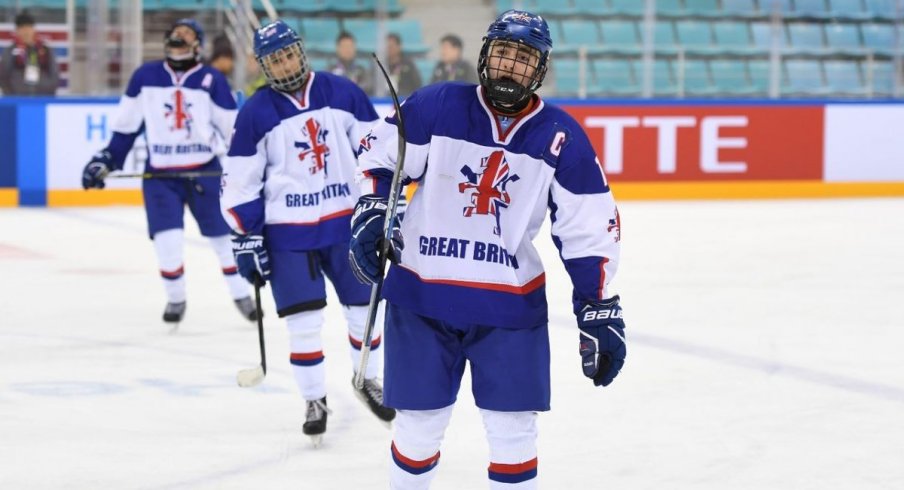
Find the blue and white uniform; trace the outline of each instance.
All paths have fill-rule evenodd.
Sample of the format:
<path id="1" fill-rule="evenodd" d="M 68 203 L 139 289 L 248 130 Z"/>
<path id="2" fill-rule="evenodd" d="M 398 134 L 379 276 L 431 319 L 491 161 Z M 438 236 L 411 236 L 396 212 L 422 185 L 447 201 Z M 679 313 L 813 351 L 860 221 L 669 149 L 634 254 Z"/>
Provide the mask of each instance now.
<path id="1" fill-rule="evenodd" d="M 325 275 L 334 286 L 348 322 L 350 350 L 354 364 L 359 356 L 370 289 L 357 281 L 348 263 L 351 215 L 359 194 L 354 181 L 357 165 L 356 152 L 361 139 L 378 119 L 372 104 L 363 91 L 347 79 L 324 72 L 311 72 L 301 90 L 292 94 L 265 87 L 257 91 L 243 106 L 238 116 L 224 168 L 221 192 L 221 209 L 227 222 L 238 235 L 263 235 L 272 271 L 270 282 L 279 316 L 286 319 L 290 333 L 291 350 L 290 359 L 300 391 L 306 400 L 318 400 L 326 395 L 323 367 L 324 356 L 320 334 L 326 302 Z M 378 356 L 373 356 L 365 377 L 374 378 L 383 368 Z M 378 334 L 373 340 L 372 348 L 380 347 L 380 338 Z"/>
<path id="2" fill-rule="evenodd" d="M 236 104 L 227 81 L 219 71 L 200 63 L 183 72 L 174 71 L 165 60 L 145 63 L 134 72 L 120 101 L 111 141 L 106 149 L 111 155 L 113 169 L 121 169 L 137 137 L 143 134 L 146 141 L 148 156 L 145 166 L 145 172 L 160 173 L 179 171 L 219 171 L 221 167 L 213 149 L 218 137 L 229 136 L 236 117 Z M 161 275 L 171 304 L 185 302 L 183 251 L 184 207 L 188 207 L 198 224 L 202 235 L 208 238 L 217 255 L 232 297 L 237 300 L 248 297 L 247 286 L 238 275 L 228 236 L 229 229 L 219 212 L 218 192 L 219 180 L 215 175 L 196 179 L 156 178 L 143 179 L 142 185 L 149 235 L 154 241 Z"/>

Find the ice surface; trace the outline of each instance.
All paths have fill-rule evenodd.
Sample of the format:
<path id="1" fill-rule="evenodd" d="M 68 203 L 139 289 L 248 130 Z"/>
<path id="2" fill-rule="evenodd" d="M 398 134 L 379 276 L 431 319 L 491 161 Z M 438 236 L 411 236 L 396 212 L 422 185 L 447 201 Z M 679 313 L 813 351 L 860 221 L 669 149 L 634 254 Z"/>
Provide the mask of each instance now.
<path id="1" fill-rule="evenodd" d="M 623 258 L 614 286 L 623 297 L 630 354 L 624 371 L 612 387 L 597 390 L 581 375 L 568 281 L 545 230 L 536 239 L 547 261 L 552 336 L 553 410 L 540 416 L 539 481 L 542 489 L 902 489 L 904 478 L 904 199 L 794 201 L 621 203 Z M 170 336 L 160 318 L 165 301 L 141 208 L 85 209 L 0 209 L 0 473 L 0 489 L 270 489 L 355 490 L 387 488 L 390 434 L 355 398 L 350 387 L 351 368 L 342 316 L 331 294 L 324 333 L 331 417 L 323 447 L 315 451 L 301 431 L 304 406 L 289 372 L 287 334 L 265 289 L 268 377 L 257 389 L 236 387 L 235 373 L 259 363 L 256 327 L 239 316 L 222 281 L 215 258 L 189 218 L 186 260 L 188 311 L 178 333 Z M 466 381 L 444 443 L 434 490 L 486 489 L 487 450 L 481 422 Z"/>

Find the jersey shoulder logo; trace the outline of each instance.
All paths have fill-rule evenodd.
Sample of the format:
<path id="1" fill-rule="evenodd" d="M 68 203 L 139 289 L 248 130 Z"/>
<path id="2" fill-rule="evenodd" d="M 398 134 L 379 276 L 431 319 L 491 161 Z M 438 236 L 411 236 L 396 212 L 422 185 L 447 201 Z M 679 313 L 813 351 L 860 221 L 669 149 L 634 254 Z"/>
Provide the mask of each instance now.
<path id="1" fill-rule="evenodd" d="M 322 170 L 326 175 L 327 171 L 327 158 L 330 154 L 330 147 L 325 143 L 329 130 L 324 129 L 320 123 L 312 117 L 303 123 L 302 133 L 307 141 L 295 141 L 294 146 L 302 150 L 298 155 L 298 159 L 303 162 L 310 158 L 312 165 L 308 168 L 311 175 L 315 174 Z"/>
<path id="2" fill-rule="evenodd" d="M 359 156 L 366 151 L 368 151 L 372 148 L 372 144 L 377 138 L 373 133 L 373 131 L 369 131 L 365 136 L 361 138 L 358 148 L 356 152 L 356 156 Z"/>
<path id="3" fill-rule="evenodd" d="M 467 164 L 462 167 L 460 172 L 468 179 L 458 184 L 459 193 L 470 192 L 471 205 L 464 208 L 462 213 L 466 218 L 475 215 L 491 215 L 495 217 L 495 225 L 493 231 L 494 235 L 501 235 L 500 214 L 501 210 L 508 207 L 511 202 L 511 198 L 506 188 L 508 184 L 519 180 L 519 176 L 511 173 L 509 165 L 502 150 L 492 152 L 490 156 L 482 158 L 478 172 L 473 171 Z"/>
<path id="4" fill-rule="evenodd" d="M 615 208 L 615 217 L 608 220 L 607 232 L 614 234 L 614 241 L 619 243 L 620 239 L 620 216 L 617 208 Z"/>
<path id="5" fill-rule="evenodd" d="M 193 118 L 190 112 L 192 104 L 186 101 L 182 90 L 176 89 L 173 94 L 171 103 L 163 103 L 166 110 L 164 115 L 166 119 L 171 121 L 170 130 L 175 131 L 185 130 L 187 134 L 187 139 L 191 137 Z"/>

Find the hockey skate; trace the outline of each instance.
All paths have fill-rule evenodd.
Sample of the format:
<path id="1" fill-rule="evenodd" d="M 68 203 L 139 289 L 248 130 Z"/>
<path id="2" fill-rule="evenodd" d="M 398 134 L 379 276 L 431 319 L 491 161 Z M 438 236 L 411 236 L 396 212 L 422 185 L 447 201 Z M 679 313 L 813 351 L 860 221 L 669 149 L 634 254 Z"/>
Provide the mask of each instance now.
<path id="1" fill-rule="evenodd" d="M 186 309 L 186 302 L 183 301 L 178 303 L 168 302 L 163 313 L 163 322 L 174 324 L 172 329 L 175 330 L 183 319 Z"/>
<path id="2" fill-rule="evenodd" d="M 395 417 L 396 413 L 395 409 L 390 408 L 383 406 L 383 391 L 382 387 L 376 378 L 364 379 L 362 389 L 358 389 L 354 385 L 354 376 L 352 380 L 353 389 L 358 398 L 367 406 L 369 410 L 388 426 Z"/>
<path id="3" fill-rule="evenodd" d="M 257 320 L 258 316 L 258 312 L 255 306 L 253 299 L 249 296 L 250 297 L 246 297 L 234 300 L 234 302 L 241 315 L 248 320 L 253 322 Z"/>
<path id="4" fill-rule="evenodd" d="M 326 401 L 326 397 L 316 400 L 312 400 L 306 401 L 306 420 L 303 426 L 303 433 L 311 437 L 314 447 L 317 448 L 322 444 L 322 437 L 326 430 L 327 418 L 331 411 L 327 406 Z"/>

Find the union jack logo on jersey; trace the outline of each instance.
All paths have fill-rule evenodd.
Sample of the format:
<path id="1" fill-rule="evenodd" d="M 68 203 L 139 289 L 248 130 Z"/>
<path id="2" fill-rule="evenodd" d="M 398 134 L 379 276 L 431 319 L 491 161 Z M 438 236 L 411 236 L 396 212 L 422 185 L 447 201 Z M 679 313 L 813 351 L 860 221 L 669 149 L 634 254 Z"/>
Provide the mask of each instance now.
<path id="1" fill-rule="evenodd" d="M 509 164 L 505 158 L 503 150 L 493 152 L 490 156 L 482 158 L 479 173 L 474 172 L 467 164 L 461 168 L 461 173 L 467 177 L 467 181 L 458 184 L 459 192 L 464 193 L 470 191 L 471 206 L 466 206 L 463 210 L 463 216 L 468 217 L 475 215 L 493 215 L 495 218 L 494 235 L 501 235 L 500 214 L 501 210 L 508 207 L 511 202 L 511 198 L 506 188 L 509 183 L 519 181 L 519 175 L 511 174 Z"/>
<path id="2" fill-rule="evenodd" d="M 312 161 L 312 166 L 308 169 L 312 175 L 322 170 L 327 174 L 327 158 L 330 154 L 330 149 L 326 142 L 326 137 L 330 131 L 324 129 L 318 121 L 313 118 L 309 118 L 304 124 L 302 128 L 302 133 L 309 141 L 296 141 L 294 146 L 303 150 L 298 154 L 298 160 L 303 161 L 310 157 Z"/>
<path id="3" fill-rule="evenodd" d="M 191 127 L 193 119 L 189 111 L 192 104 L 185 101 L 184 96 L 181 90 L 178 89 L 173 93 L 173 103 L 163 103 L 166 110 L 165 116 L 168 120 L 171 116 L 174 122 L 170 127 L 171 132 L 184 129 L 187 131 L 187 138 L 191 138 Z"/>
<path id="4" fill-rule="evenodd" d="M 612 233 L 614 232 L 614 241 L 619 243 L 620 239 L 620 218 L 617 207 L 615 213 L 615 217 L 608 220 L 607 232 Z"/>

